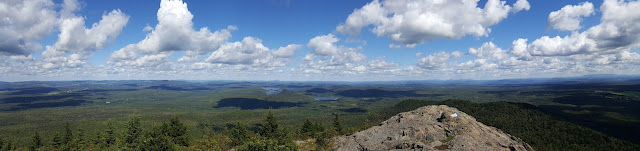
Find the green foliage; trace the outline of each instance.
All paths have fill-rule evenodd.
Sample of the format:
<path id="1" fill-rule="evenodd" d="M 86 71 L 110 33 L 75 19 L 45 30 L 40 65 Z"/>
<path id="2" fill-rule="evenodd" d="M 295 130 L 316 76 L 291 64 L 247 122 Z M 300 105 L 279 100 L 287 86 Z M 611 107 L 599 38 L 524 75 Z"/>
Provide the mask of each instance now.
<path id="1" fill-rule="evenodd" d="M 61 147 L 63 143 L 62 144 L 62 139 L 59 135 L 58 133 L 55 133 L 52 142 L 53 140 L 53 147 L 57 148 Z"/>
<path id="2" fill-rule="evenodd" d="M 327 144 L 328 146 L 329 141 L 328 139 L 333 137 L 339 134 L 334 130 L 336 129 L 325 129 L 323 132 L 319 133 L 317 139 L 316 137 L 316 142 L 315 142 L 317 146 L 317 149 L 321 149 L 320 150 L 326 146 Z"/>
<path id="3" fill-rule="evenodd" d="M 87 147 L 88 143 L 86 139 L 85 138 L 85 134 L 84 130 L 80 129 L 79 129 L 76 137 L 73 138 L 72 145 L 69 145 L 74 148 L 76 149 L 74 150 L 82 150 L 82 149 Z"/>
<path id="4" fill-rule="evenodd" d="M 276 117 L 275 117 L 272 109 L 269 109 L 265 120 L 264 119 L 264 123 L 260 126 L 259 131 L 260 129 L 260 135 L 269 139 L 276 139 L 284 137 L 283 131 L 281 127 L 280 127 Z"/>
<path id="5" fill-rule="evenodd" d="M 66 122 L 64 128 L 64 135 L 61 137 L 58 133 L 54 133 L 53 139 L 52 140 L 51 147 L 62 151 L 77 150 L 82 150 L 87 147 L 89 142 L 88 143 L 85 139 L 84 131 L 79 129 L 76 137 L 74 137 L 70 124 L 68 123 L 70 122 Z M 42 144 L 43 147 L 46 144 Z"/>
<path id="6" fill-rule="evenodd" d="M 127 148 L 133 150 L 139 148 L 142 142 L 142 130 L 140 122 L 140 118 L 135 116 L 130 119 L 130 120 L 127 125 L 127 129 L 124 136 L 124 143 Z"/>
<path id="7" fill-rule="evenodd" d="M 154 129 L 148 133 L 147 133 L 142 145 L 139 149 L 139 150 L 148 151 L 170 151 L 177 150 L 174 144 L 171 140 L 171 137 L 167 135 L 166 130 L 164 125 L 159 127 L 154 127 Z"/>
<path id="8" fill-rule="evenodd" d="M 313 138 L 318 138 L 319 134 L 324 131 L 324 127 L 320 123 L 316 122 L 312 122 L 310 119 L 306 119 L 301 128 L 300 132 L 303 136 Z"/>
<path id="9" fill-rule="evenodd" d="M 241 123 L 236 123 L 234 127 L 229 131 L 229 139 L 230 137 L 232 144 L 230 145 L 235 146 L 237 146 L 245 144 L 252 136 L 252 133 L 247 129 L 246 125 L 245 125 Z"/>
<path id="10" fill-rule="evenodd" d="M 188 146 L 189 141 L 187 133 L 187 127 L 179 120 L 177 116 L 175 116 L 171 118 L 171 120 L 167 123 L 163 123 L 162 127 L 161 128 L 162 133 L 168 137 L 174 143 L 178 145 L 184 146 Z"/>
<path id="11" fill-rule="evenodd" d="M 335 130 L 339 135 L 343 135 L 344 133 L 344 129 L 342 125 L 342 122 L 338 114 L 335 114 L 335 119 L 334 117 L 333 125 Z"/>
<path id="12" fill-rule="evenodd" d="M 217 150 L 215 151 L 222 150 L 227 150 L 231 149 L 230 143 L 231 144 L 233 143 L 232 142 L 228 137 L 224 135 L 220 135 L 213 132 L 209 129 L 206 129 L 203 138 L 195 140 L 195 143 L 191 146 L 190 147 L 195 150 Z"/>
<path id="13" fill-rule="evenodd" d="M 404 100 L 393 107 L 383 110 L 380 115 L 384 115 L 385 119 L 398 113 L 413 110 L 419 107 L 429 105 L 447 105 L 458 109 L 476 118 L 478 121 L 490 126 L 493 126 L 521 139 L 529 144 L 537 150 L 636 150 L 640 150 L 640 146 L 629 142 L 610 137 L 595 131 L 569 122 L 565 120 L 546 113 L 542 110 L 532 105 L 524 103 L 499 102 L 479 103 L 473 103 L 469 101 L 453 100 L 437 101 Z"/>
<path id="14" fill-rule="evenodd" d="M 107 125 L 107 130 L 105 130 L 105 134 L 103 138 L 102 136 L 102 140 L 101 142 L 107 146 L 107 147 L 111 145 L 115 144 L 116 140 L 116 136 L 115 135 L 113 126 L 110 124 Z"/>
<path id="15" fill-rule="evenodd" d="M 175 145 L 185 146 L 189 146 L 189 140 L 187 134 L 187 127 L 175 116 L 167 122 L 165 122 L 160 126 L 153 127 L 153 129 L 142 136 L 143 131 L 141 127 L 140 120 L 138 117 L 133 117 L 127 126 L 127 132 L 125 133 L 124 142 L 129 150 L 147 150 L 152 151 L 161 150 L 165 151 L 170 150 L 178 150 L 178 147 Z M 109 131 L 108 129 L 107 133 L 107 137 L 109 137 Z"/>
<path id="16" fill-rule="evenodd" d="M 290 150 L 297 150 L 297 146 L 293 142 L 289 136 L 288 138 L 287 132 L 284 128 L 280 126 L 272 110 L 270 109 L 267 114 L 266 118 L 260 127 L 259 126 L 260 132 L 260 136 L 256 137 L 245 143 L 239 150 L 257 151 L 269 151 Z"/>
<path id="17" fill-rule="evenodd" d="M 218 119 L 245 122 L 242 124 L 238 123 L 224 135 L 211 132 L 211 126 L 197 127 L 188 125 L 175 117 L 168 119 L 156 118 L 167 116 L 149 115 L 145 114 L 145 125 L 157 125 L 153 127 L 142 127 L 139 117 L 133 117 L 127 123 L 125 119 L 118 119 L 125 124 L 115 126 L 95 124 L 87 122 L 71 125 L 64 125 L 64 121 L 54 124 L 56 131 L 40 131 L 40 147 L 33 150 L 229 150 L 233 146 L 239 150 L 296 150 L 297 146 L 292 141 L 290 131 L 284 126 L 302 126 L 294 127 L 301 136 L 315 138 L 319 149 L 330 147 L 327 143 L 327 139 L 340 134 L 348 133 L 364 120 L 360 114 L 346 113 L 333 117 L 326 113 L 305 121 L 312 114 L 301 114 L 295 110 L 281 109 L 277 111 L 286 111 L 287 115 L 275 116 L 273 110 L 269 110 L 265 118 L 258 128 L 259 136 L 254 136 L 245 123 L 254 124 L 256 119 L 248 119 L 246 115 L 251 116 L 264 111 L 238 111 L 233 113 L 234 117 L 220 118 L 218 114 L 203 114 L 199 116 L 211 119 Z M 499 128 L 506 132 L 522 139 L 538 150 L 640 150 L 638 145 L 612 138 L 596 131 L 571 123 L 547 113 L 534 106 L 526 104 L 501 102 L 483 103 L 474 103 L 466 101 L 449 100 L 440 102 L 412 100 L 406 100 L 386 109 L 387 104 L 379 104 L 367 113 L 374 115 L 375 119 L 368 119 L 362 128 L 367 128 L 400 112 L 407 111 L 426 105 L 445 104 L 459 109 L 475 117 L 482 123 Z M 0 151 L 7 150 L 15 150 L 17 144 L 20 150 L 29 150 L 32 143 L 31 131 L 25 136 L 18 136 L 26 139 L 0 140 Z M 329 123 L 333 119 L 331 127 L 324 128 L 321 123 Z M 329 102 L 332 106 L 341 104 L 337 102 Z M 221 125 L 225 122 L 219 122 L 217 126 Z M 201 135 L 202 130 L 207 134 Z M 225 113 L 220 115 L 233 115 Z M 182 119 L 192 121 L 195 119 Z M 193 130 L 190 128 L 203 128 Z"/>
<path id="18" fill-rule="evenodd" d="M 65 125 L 65 130 L 64 137 L 62 141 L 63 144 L 69 145 L 71 142 L 72 144 L 73 136 L 72 132 L 70 128 L 70 124 L 67 122 Z"/>
<path id="19" fill-rule="evenodd" d="M 275 139 L 271 139 L 264 137 L 259 137 L 255 138 L 250 141 L 248 141 L 245 145 L 238 149 L 240 151 L 295 151 L 298 149 L 296 145 L 291 141 L 287 141 L 286 143 L 282 143 L 281 141 Z"/>
<path id="20" fill-rule="evenodd" d="M 36 131 L 33 137 L 29 147 L 29 150 L 33 151 L 37 150 L 41 147 L 43 146 L 41 137 L 40 136 L 38 132 Z"/>
<path id="21" fill-rule="evenodd" d="M 102 148 L 106 147 L 106 144 L 104 142 L 104 134 L 100 132 L 97 132 L 97 133 L 92 136 L 94 137 L 90 137 L 88 141 L 89 141 L 89 144 L 87 145 L 94 147 Z"/>
<path id="22" fill-rule="evenodd" d="M 9 141 L 8 140 L 0 139 L 0 151 L 4 151 L 15 150 L 15 146 Z"/>

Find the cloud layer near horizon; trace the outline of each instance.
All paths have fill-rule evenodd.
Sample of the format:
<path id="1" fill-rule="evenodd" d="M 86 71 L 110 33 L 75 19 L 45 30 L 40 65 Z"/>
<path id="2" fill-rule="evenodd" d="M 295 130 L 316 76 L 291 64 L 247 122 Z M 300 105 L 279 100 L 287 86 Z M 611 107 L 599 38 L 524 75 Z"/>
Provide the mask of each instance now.
<path id="1" fill-rule="evenodd" d="M 95 52 L 111 45 L 123 31 L 130 19 L 129 15 L 117 9 L 104 12 L 100 20 L 87 28 L 84 16 L 77 13 L 81 8 L 76 0 L 66 0 L 61 4 L 56 4 L 49 0 L 0 1 L 0 36 L 5 38 L 0 41 L 0 80 L 66 80 L 89 79 L 182 79 L 205 80 L 412 80 L 435 79 L 488 79 L 566 76 L 603 73 L 640 74 L 640 56 L 636 51 L 640 46 L 640 12 L 640 1 L 605 0 L 597 12 L 591 2 L 585 2 L 569 5 L 549 13 L 547 25 L 555 30 L 572 32 L 564 36 L 544 36 L 533 39 L 522 38 L 514 39 L 511 46 L 499 46 L 490 40 L 466 51 L 439 51 L 429 54 L 419 53 L 404 58 L 415 58 L 415 64 L 402 65 L 383 56 L 368 56 L 365 44 L 351 44 L 339 37 L 357 37 L 364 30 L 391 41 L 390 48 L 411 48 L 442 39 L 459 39 L 466 36 L 479 37 L 491 37 L 492 27 L 514 14 L 531 9 L 530 3 L 525 0 L 518 0 L 509 5 L 504 1 L 490 0 L 480 8 L 477 0 L 458 0 L 442 1 L 420 0 L 375 0 L 352 12 L 343 23 L 336 24 L 336 30 L 310 38 L 306 44 L 288 44 L 275 48 L 268 48 L 262 43 L 270 40 L 248 36 L 239 41 L 230 41 L 235 30 L 242 30 L 232 24 L 223 29 L 194 28 L 193 14 L 189 11 L 187 3 L 180 0 L 162 0 L 156 16 L 159 24 L 144 27 L 145 38 L 115 50 L 106 59 L 107 64 L 97 65 L 86 62 Z M 597 13 L 602 13 L 599 24 L 589 27 L 583 27 L 582 18 L 591 16 Z M 57 41 L 50 45 L 43 46 L 38 42 L 50 34 L 57 34 Z M 32 56 L 36 53 L 40 53 L 40 59 Z"/>

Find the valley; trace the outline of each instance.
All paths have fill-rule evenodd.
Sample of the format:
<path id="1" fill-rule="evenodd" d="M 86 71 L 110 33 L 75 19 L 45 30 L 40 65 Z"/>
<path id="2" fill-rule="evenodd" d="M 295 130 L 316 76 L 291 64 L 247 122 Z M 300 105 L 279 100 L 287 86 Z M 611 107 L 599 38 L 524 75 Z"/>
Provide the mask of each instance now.
<path id="1" fill-rule="evenodd" d="M 112 125 L 118 130 L 123 130 L 126 123 L 132 116 L 140 117 L 144 127 L 152 127 L 172 117 L 179 117 L 188 128 L 191 139 L 202 138 L 207 130 L 223 134 L 236 123 L 246 123 L 249 129 L 256 132 L 267 111 L 272 109 L 283 126 L 290 130 L 299 129 L 303 120 L 309 119 L 323 123 L 331 123 L 334 115 L 340 115 L 348 132 L 356 132 L 387 118 L 392 114 L 383 114 L 395 105 L 405 100 L 420 100 L 430 102 L 446 100 L 465 100 L 476 103 L 489 102 L 509 102 L 530 104 L 549 115 L 612 137 L 636 144 L 640 143 L 640 122 L 640 114 L 637 110 L 640 106 L 640 80 L 626 79 L 622 81 L 604 81 L 588 82 L 564 79 L 533 82 L 508 81 L 508 85 L 497 81 L 458 82 L 454 81 L 388 82 L 289 82 L 189 81 L 83 81 L 2 83 L 0 94 L 0 136 L 17 136 L 3 138 L 17 143 L 17 146 L 27 146 L 33 132 L 38 131 L 45 140 L 51 140 L 53 135 L 61 132 L 66 123 L 70 123 L 74 129 L 81 129 L 87 134 L 101 133 L 107 125 Z M 337 100 L 317 100 L 318 97 L 329 97 Z"/>

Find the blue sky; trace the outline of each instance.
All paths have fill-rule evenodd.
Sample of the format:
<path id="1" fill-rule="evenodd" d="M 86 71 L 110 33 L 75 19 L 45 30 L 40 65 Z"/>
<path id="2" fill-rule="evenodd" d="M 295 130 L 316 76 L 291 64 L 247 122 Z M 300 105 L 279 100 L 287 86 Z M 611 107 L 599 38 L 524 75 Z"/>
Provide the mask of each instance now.
<path id="1" fill-rule="evenodd" d="M 640 38 L 640 28 L 630 24 L 640 21 L 640 14 L 634 11 L 640 8 L 640 2 L 623 0 L 583 1 L 470 0 L 456 0 L 440 2 L 432 0 L 339 0 L 319 1 L 297 0 L 243 0 L 231 1 L 177 0 L 131 1 L 120 0 L 104 1 L 72 0 L 14 0 L 0 3 L 10 7 L 0 8 L 0 12 L 11 12 L 0 16 L 4 19 L 0 26 L 5 35 L 10 40 L 0 41 L 0 74 L 1 81 L 51 80 L 181 79 L 192 80 L 297 80 L 307 81 L 326 80 L 361 80 L 366 81 L 452 79 L 495 79 L 574 76 L 609 73 L 620 74 L 638 74 Z M 164 22 L 158 20 L 163 14 Z M 164 8 L 169 11 L 158 12 Z M 191 20 L 182 20 L 191 16 Z"/>

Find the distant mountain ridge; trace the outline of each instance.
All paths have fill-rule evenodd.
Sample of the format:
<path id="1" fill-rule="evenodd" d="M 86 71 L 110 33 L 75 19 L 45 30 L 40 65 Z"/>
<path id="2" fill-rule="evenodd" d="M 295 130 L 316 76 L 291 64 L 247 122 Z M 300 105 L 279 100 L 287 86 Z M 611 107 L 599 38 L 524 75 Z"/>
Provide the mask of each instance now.
<path id="1" fill-rule="evenodd" d="M 555 77 L 523 78 L 486 79 L 453 79 L 409 80 L 392 80 L 370 81 L 342 81 L 338 80 L 316 81 L 297 81 L 275 80 L 188 80 L 182 79 L 160 80 L 141 79 L 133 80 L 119 80 L 115 79 L 111 80 L 58 80 L 43 81 L 41 80 L 5 81 L 0 81 L 0 83 L 38 84 L 55 82 L 60 83 L 70 82 L 75 83 L 100 82 L 177 82 L 175 81 L 182 82 L 201 83 L 214 82 L 227 84 L 231 84 L 240 82 L 251 83 L 262 83 L 285 84 L 294 84 L 292 85 L 287 85 L 288 88 L 306 88 L 311 86 L 307 84 L 348 84 L 355 85 L 364 83 L 371 84 L 451 84 L 477 84 L 510 83 L 538 83 L 557 82 L 578 81 L 582 82 L 589 81 L 628 81 L 626 80 L 640 81 L 640 75 L 610 74 L 591 74 L 587 75 L 575 76 Z M 305 84 L 303 87 L 295 84 Z"/>

